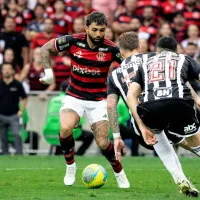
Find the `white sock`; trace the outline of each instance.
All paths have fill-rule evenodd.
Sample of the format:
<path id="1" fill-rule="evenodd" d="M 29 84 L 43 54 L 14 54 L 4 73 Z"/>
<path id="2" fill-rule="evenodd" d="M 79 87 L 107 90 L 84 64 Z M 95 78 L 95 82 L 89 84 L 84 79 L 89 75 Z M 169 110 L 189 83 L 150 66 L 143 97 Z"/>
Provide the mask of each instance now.
<path id="1" fill-rule="evenodd" d="M 69 165 L 67 164 L 65 165 L 72 167 L 76 167 L 76 163 L 75 162 Z"/>
<path id="2" fill-rule="evenodd" d="M 176 154 L 172 146 L 169 142 L 163 130 L 162 132 L 161 132 L 157 134 L 156 135 L 158 142 L 158 143 L 154 145 L 154 148 L 156 152 L 162 161 L 165 166 L 172 176 L 176 184 L 177 184 L 178 180 L 180 179 L 184 179 L 185 177 L 184 173 L 183 173 L 181 165 L 177 156 L 176 159 L 174 154 Z"/>
<path id="3" fill-rule="evenodd" d="M 200 156 L 200 146 L 196 146 L 198 147 L 191 147 L 193 153 L 194 153 L 198 156 Z"/>

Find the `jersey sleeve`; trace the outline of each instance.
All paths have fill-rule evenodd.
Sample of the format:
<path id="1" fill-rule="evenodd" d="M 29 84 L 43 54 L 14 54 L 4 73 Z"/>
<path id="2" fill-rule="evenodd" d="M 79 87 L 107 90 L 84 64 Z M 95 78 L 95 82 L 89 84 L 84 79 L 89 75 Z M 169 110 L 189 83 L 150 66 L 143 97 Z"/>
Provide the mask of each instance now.
<path id="1" fill-rule="evenodd" d="M 190 74 L 189 75 L 197 80 L 199 80 L 200 78 L 199 79 L 200 73 L 200 63 L 199 63 L 195 60 L 192 58 L 188 56 L 185 58 L 188 60 L 189 64 L 189 72 Z"/>
<path id="2" fill-rule="evenodd" d="M 113 79 L 112 74 L 109 76 L 108 83 L 108 93 L 107 91 L 108 95 L 112 94 L 116 94 L 116 95 L 120 96 L 120 92 L 116 85 L 115 84 Z"/>
<path id="3" fill-rule="evenodd" d="M 73 40 L 73 36 L 69 35 L 64 35 L 66 36 L 63 36 L 59 38 L 55 39 L 54 44 L 55 50 L 59 52 L 61 52 L 65 50 L 68 50 L 72 44 Z"/>
<path id="4" fill-rule="evenodd" d="M 143 71 L 142 67 L 143 66 L 139 67 L 133 80 L 133 82 L 134 82 L 138 83 L 141 87 L 142 90 L 144 90 L 144 81 L 142 77 Z"/>
<path id="5" fill-rule="evenodd" d="M 120 52 L 118 47 L 114 47 L 113 50 L 113 61 L 115 61 L 120 64 L 122 63 L 123 59 Z"/>

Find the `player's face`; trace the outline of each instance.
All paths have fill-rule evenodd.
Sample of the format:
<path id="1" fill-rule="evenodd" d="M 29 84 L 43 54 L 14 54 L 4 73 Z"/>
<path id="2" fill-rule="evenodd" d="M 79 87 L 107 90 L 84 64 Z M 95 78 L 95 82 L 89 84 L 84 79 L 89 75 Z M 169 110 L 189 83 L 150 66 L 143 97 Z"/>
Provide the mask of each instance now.
<path id="1" fill-rule="evenodd" d="M 91 23 L 93 24 L 89 25 L 89 27 L 86 27 L 86 31 L 89 38 L 94 45 L 98 45 L 102 43 L 104 39 L 106 27 L 106 25 L 98 25 L 95 23 Z"/>

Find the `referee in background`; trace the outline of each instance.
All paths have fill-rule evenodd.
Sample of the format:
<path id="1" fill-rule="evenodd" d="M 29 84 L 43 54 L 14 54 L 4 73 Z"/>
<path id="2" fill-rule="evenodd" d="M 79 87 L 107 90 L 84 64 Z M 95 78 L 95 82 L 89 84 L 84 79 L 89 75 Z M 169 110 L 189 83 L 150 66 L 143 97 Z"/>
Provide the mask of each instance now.
<path id="1" fill-rule="evenodd" d="M 0 81 L 0 137 L 1 141 L 2 153 L 4 155 L 9 154 L 8 145 L 8 129 L 10 128 L 11 131 L 14 137 L 14 145 L 16 150 L 16 154 L 20 155 L 21 153 L 22 155 L 22 140 L 20 135 L 19 134 L 21 126 L 20 119 L 27 104 L 27 96 L 21 83 L 14 79 L 15 72 L 15 68 L 12 64 L 4 63 L 2 66 L 1 70 L 2 74 L 2 78 Z M 21 105 L 19 110 L 19 101 Z"/>

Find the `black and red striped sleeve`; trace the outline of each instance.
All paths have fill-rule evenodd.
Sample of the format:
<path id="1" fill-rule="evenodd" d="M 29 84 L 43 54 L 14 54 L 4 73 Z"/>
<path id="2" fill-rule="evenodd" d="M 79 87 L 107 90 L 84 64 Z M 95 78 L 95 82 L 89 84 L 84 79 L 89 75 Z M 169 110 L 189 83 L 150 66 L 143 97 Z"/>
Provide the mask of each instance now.
<path id="1" fill-rule="evenodd" d="M 54 42 L 54 47 L 56 51 L 61 52 L 65 50 L 69 50 L 70 46 L 71 47 L 73 40 L 73 36 L 70 35 L 66 35 L 59 38 L 56 38 Z"/>

